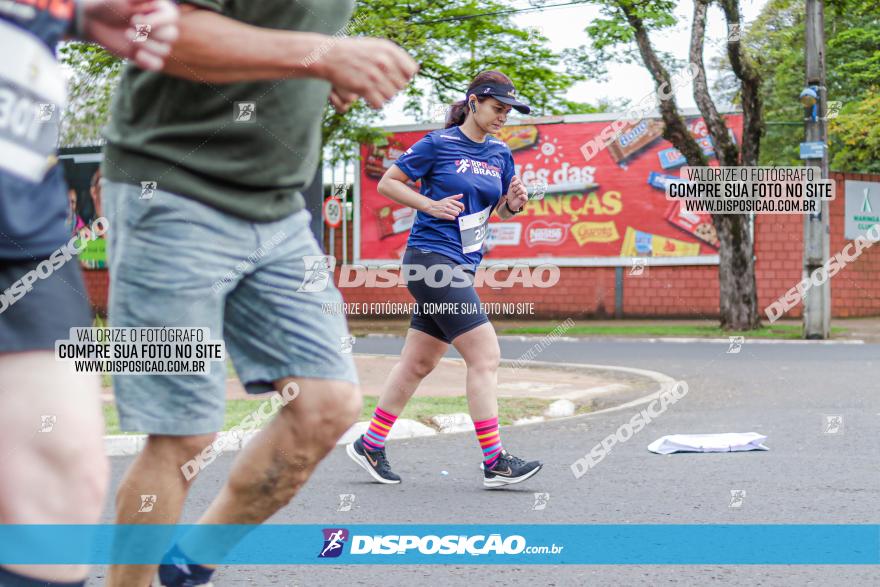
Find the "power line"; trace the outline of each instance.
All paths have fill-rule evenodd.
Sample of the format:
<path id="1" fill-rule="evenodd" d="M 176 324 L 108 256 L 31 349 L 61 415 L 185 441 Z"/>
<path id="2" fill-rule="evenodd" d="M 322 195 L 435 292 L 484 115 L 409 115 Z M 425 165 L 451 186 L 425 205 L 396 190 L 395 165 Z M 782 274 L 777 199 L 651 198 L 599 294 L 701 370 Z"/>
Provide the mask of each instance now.
<path id="1" fill-rule="evenodd" d="M 526 8 L 512 9 L 508 9 L 492 12 L 454 16 L 426 21 L 417 21 L 409 23 L 415 25 L 425 25 L 449 22 L 457 22 L 489 16 L 494 16 L 541 11 L 551 8 L 561 7 L 587 3 L 589 0 L 573 0 L 575 1 L 539 6 L 534 6 Z"/>

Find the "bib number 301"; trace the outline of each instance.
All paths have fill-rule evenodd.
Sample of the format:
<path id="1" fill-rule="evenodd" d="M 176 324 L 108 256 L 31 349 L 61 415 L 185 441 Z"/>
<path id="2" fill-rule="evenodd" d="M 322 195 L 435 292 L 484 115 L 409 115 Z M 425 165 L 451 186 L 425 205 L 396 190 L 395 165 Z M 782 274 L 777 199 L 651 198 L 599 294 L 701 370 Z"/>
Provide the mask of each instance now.
<path id="1" fill-rule="evenodd" d="M 65 87 L 64 78 L 53 54 L 38 38 L 7 22 L 0 20 L 0 55 L 15 56 L 0 61 L 0 170 L 13 174 L 35 183 L 41 181 L 49 167 L 58 142 L 58 121 L 65 104 Z"/>
<path id="2" fill-rule="evenodd" d="M 459 217 L 458 220 L 462 244 L 463 253 L 469 253 L 477 251 L 481 249 L 489 230 L 489 220 L 492 209 L 491 205 L 478 212 Z"/>

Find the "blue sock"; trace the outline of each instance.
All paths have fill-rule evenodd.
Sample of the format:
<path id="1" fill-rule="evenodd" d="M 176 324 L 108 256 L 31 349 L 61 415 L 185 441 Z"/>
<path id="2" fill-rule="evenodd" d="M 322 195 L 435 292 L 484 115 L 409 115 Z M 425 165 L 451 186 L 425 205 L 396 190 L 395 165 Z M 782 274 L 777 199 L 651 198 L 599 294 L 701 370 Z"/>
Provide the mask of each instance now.
<path id="1" fill-rule="evenodd" d="M 214 569 L 195 563 L 175 544 L 165 557 L 168 562 L 159 566 L 159 577 L 163 587 L 192 587 L 209 583 Z"/>

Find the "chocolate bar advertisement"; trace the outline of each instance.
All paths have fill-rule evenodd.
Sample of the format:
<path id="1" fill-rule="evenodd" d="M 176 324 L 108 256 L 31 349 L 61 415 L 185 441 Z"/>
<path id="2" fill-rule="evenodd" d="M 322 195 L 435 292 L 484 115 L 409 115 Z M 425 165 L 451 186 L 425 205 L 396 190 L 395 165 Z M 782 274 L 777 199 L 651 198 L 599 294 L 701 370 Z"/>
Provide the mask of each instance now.
<path id="1" fill-rule="evenodd" d="M 614 119 L 599 121 L 506 126 L 498 135 L 511 148 L 517 172 L 526 186 L 544 186 L 544 197 L 530 200 L 521 214 L 505 221 L 494 214 L 490 221 L 490 232 L 484 251 L 486 259 L 617 257 L 692 257 L 718 254 L 718 240 L 709 214 L 696 214 L 680 209 L 680 203 L 666 201 L 663 190 L 668 181 L 681 181 L 678 170 L 686 163 L 680 153 L 661 136 L 663 127 L 660 120 L 644 119 L 616 123 L 616 132 L 608 130 Z M 359 259 L 397 261 L 402 257 L 415 214 L 377 193 L 378 181 L 395 159 L 432 129 L 393 133 L 385 145 L 361 147 L 359 220 L 360 242 Z M 712 166 L 717 164 L 711 139 L 702 118 L 691 118 L 686 121 L 693 136 L 700 142 Z M 740 141 L 742 115 L 729 115 L 726 120 L 735 141 Z"/>

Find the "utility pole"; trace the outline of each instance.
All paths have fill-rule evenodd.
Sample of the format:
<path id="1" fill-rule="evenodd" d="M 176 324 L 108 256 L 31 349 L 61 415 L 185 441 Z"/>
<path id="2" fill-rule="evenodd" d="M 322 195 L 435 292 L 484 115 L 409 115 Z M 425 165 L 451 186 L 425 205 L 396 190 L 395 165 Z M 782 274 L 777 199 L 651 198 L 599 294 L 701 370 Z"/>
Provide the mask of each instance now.
<path id="1" fill-rule="evenodd" d="M 827 100 L 825 61 L 824 14 L 824 0 L 806 0 L 806 88 L 801 99 L 812 88 L 817 96 L 816 103 L 806 110 L 805 125 L 805 143 L 822 143 L 821 158 L 813 156 L 804 160 L 805 166 L 821 168 L 821 180 L 829 177 L 826 124 Z M 806 215 L 804 223 L 804 277 L 808 277 L 828 259 L 830 252 L 829 202 L 822 201 L 819 212 Z M 830 332 L 831 296 L 828 275 L 821 286 L 812 285 L 804 297 L 804 338 L 809 339 L 828 339 Z M 810 102 L 804 101 L 806 107 Z"/>

